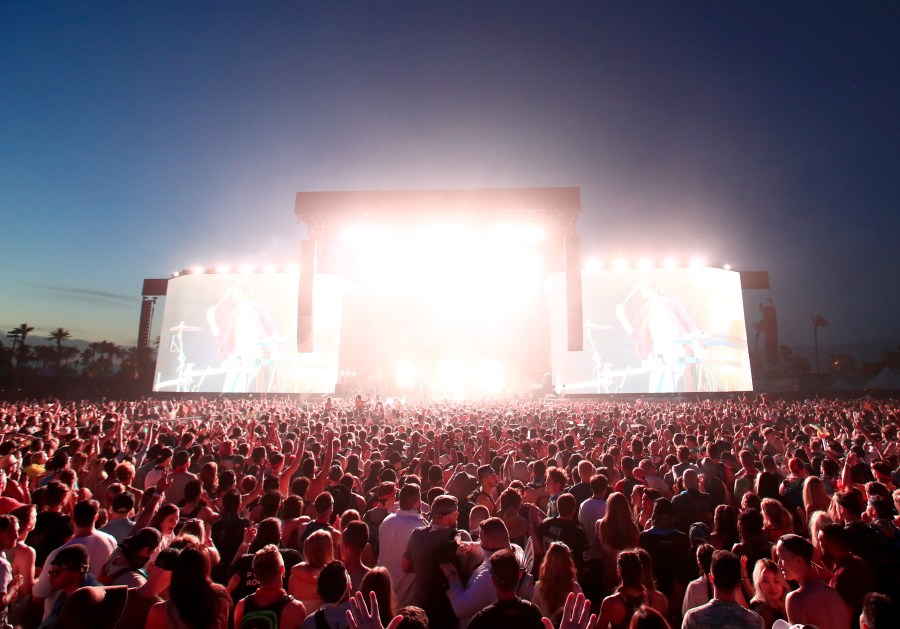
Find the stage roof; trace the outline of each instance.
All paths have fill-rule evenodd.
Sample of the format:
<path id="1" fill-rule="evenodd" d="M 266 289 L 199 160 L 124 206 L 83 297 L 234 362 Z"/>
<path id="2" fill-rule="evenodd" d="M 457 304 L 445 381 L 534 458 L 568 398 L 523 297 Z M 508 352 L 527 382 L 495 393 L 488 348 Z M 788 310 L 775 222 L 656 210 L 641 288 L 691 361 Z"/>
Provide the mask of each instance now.
<path id="1" fill-rule="evenodd" d="M 333 227 L 363 220 L 377 220 L 381 222 L 413 222 L 432 219 L 473 218 L 503 218 L 518 219 L 530 217 L 558 230 L 574 232 L 574 226 L 581 209 L 580 187 L 542 187 L 538 188 L 511 188 L 354 191 L 316 192 L 297 192 L 294 215 L 314 232 L 325 231 Z"/>

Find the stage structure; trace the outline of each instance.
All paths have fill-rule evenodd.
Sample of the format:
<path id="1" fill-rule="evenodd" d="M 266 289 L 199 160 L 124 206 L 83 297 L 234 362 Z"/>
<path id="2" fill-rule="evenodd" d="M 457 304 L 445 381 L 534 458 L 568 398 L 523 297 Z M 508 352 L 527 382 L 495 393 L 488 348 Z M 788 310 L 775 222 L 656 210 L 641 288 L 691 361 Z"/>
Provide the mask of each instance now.
<path id="1" fill-rule="evenodd" d="M 155 298 L 165 296 L 159 352 L 152 380 L 155 391 L 364 395 L 443 399 L 555 394 L 579 395 L 731 391 L 752 389 L 742 290 L 769 288 L 767 272 L 735 272 L 726 265 L 637 264 L 604 268 L 589 263 L 583 272 L 576 223 L 581 211 L 579 187 L 513 189 L 298 192 L 294 216 L 307 227 L 308 238 L 300 242 L 299 265 L 286 267 L 193 268 L 174 273 L 168 280 L 145 280 L 138 346 L 148 354 Z"/>
<path id="2" fill-rule="evenodd" d="M 576 352 L 582 350 L 581 318 L 580 253 L 575 228 L 581 209 L 581 196 L 579 187 L 547 187 L 543 188 L 408 190 L 324 192 L 297 192 L 294 215 L 308 227 L 309 240 L 302 243 L 301 255 L 307 263 L 314 259 L 321 270 L 328 270 L 328 251 L 340 233 L 349 228 L 370 227 L 382 230 L 410 230 L 431 227 L 439 230 L 466 223 L 487 228 L 493 226 L 501 227 L 530 226 L 543 231 L 544 249 L 550 260 L 564 252 L 568 291 L 569 349 Z M 311 282 L 300 286 L 300 310 L 298 314 L 298 339 L 309 338 L 311 327 Z M 461 253 L 465 251 L 467 243 L 459 242 Z M 312 351 L 305 346 L 298 351 Z"/>

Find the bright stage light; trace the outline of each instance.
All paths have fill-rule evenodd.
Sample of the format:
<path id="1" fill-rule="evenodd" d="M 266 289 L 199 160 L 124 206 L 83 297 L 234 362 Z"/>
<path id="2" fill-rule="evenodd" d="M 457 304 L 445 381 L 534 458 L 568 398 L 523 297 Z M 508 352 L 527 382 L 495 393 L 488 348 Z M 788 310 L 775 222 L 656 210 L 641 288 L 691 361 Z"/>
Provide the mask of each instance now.
<path id="1" fill-rule="evenodd" d="M 248 274 L 252 274 L 255 270 L 253 266 L 252 265 L 244 264 L 239 267 L 239 272 L 246 275 Z"/>
<path id="2" fill-rule="evenodd" d="M 664 268 L 669 269 L 673 269 L 678 268 L 678 260 L 674 258 L 670 257 L 665 259 L 663 264 Z"/>
<path id="3" fill-rule="evenodd" d="M 595 258 L 591 258 L 586 261 L 585 268 L 586 271 L 593 272 L 601 270 L 603 267 L 602 261 Z"/>
<path id="4" fill-rule="evenodd" d="M 614 270 L 624 270 L 628 268 L 629 264 L 627 260 L 623 258 L 618 258 L 613 261 L 613 266 L 612 264 Z"/>
<path id="5" fill-rule="evenodd" d="M 502 364 L 495 362 L 486 362 L 477 366 L 475 371 L 478 379 L 478 387 L 481 391 L 491 393 L 498 393 L 502 391 L 505 385 L 505 376 Z"/>
<path id="6" fill-rule="evenodd" d="M 277 272 L 277 269 L 275 265 L 266 265 L 262 267 L 262 271 L 267 274 L 273 274 Z"/>
<path id="7" fill-rule="evenodd" d="M 690 265 L 691 268 L 702 268 L 706 266 L 706 263 L 704 259 L 700 257 L 691 258 Z"/>
<path id="8" fill-rule="evenodd" d="M 396 383 L 398 387 L 407 388 L 413 388 L 415 385 L 415 377 L 416 371 L 415 364 L 411 361 L 405 360 L 397 361 L 396 368 Z"/>
<path id="9" fill-rule="evenodd" d="M 225 274 L 227 274 L 231 272 L 231 270 L 229 266 L 225 265 L 220 265 L 215 268 L 216 273 Z"/>
<path id="10" fill-rule="evenodd" d="M 180 276 L 182 274 L 178 271 L 172 273 L 171 277 L 175 278 Z"/>
<path id="11" fill-rule="evenodd" d="M 726 263 L 723 267 L 726 270 L 732 270 L 732 265 Z"/>
<path id="12" fill-rule="evenodd" d="M 201 274 L 205 272 L 204 268 L 199 266 L 195 266 L 190 269 L 190 273 L 197 274 Z"/>
<path id="13" fill-rule="evenodd" d="M 653 268 L 653 261 L 646 258 L 642 258 L 637 262 L 637 267 L 642 270 L 649 270 Z"/>

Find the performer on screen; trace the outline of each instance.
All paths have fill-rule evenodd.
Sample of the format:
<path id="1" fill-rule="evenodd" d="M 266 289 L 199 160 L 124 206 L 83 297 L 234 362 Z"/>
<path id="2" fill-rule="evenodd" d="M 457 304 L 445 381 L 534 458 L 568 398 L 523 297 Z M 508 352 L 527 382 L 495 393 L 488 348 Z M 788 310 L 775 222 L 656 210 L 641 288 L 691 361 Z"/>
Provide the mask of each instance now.
<path id="1" fill-rule="evenodd" d="M 207 322 L 218 344 L 218 354 L 227 370 L 222 392 L 248 392 L 261 389 L 258 378 L 264 360 L 272 359 L 271 343 L 276 332 L 276 325 L 267 305 L 253 299 L 250 286 L 245 282 L 239 282 L 227 291 L 218 302 L 207 310 Z"/>
<path id="2" fill-rule="evenodd" d="M 676 392 L 679 382 L 683 381 L 684 391 L 695 391 L 693 373 L 688 364 L 693 355 L 692 340 L 699 331 L 696 324 L 681 302 L 673 297 L 663 295 L 658 278 L 647 276 L 634 286 L 624 301 L 616 306 L 616 316 L 627 334 L 635 340 L 635 354 L 651 368 L 649 388 L 650 392 Z M 642 301 L 635 307 L 628 307 L 638 295 Z"/>

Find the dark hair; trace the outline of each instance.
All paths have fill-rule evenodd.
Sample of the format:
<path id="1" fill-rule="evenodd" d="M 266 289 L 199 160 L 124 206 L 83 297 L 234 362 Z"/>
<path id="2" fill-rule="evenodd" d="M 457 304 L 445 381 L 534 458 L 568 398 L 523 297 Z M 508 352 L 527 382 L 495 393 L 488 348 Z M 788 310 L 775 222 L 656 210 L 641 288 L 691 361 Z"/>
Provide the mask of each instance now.
<path id="1" fill-rule="evenodd" d="M 399 507 L 403 510 L 409 510 L 413 508 L 415 504 L 421 501 L 421 490 L 418 484 L 411 483 L 410 484 L 406 484 L 399 490 Z"/>
<path id="2" fill-rule="evenodd" d="M 864 596 L 861 618 L 864 623 L 871 629 L 883 629 L 892 628 L 900 626 L 900 613 L 889 597 L 880 593 L 871 592 Z"/>
<path id="3" fill-rule="evenodd" d="M 642 587 L 643 569 L 641 559 L 638 553 L 632 550 L 627 550 L 620 553 L 616 561 L 618 571 L 620 575 L 621 581 L 620 591 L 625 588 L 632 587 Z"/>
<path id="4" fill-rule="evenodd" d="M 569 517 L 574 515 L 578 507 L 578 503 L 572 494 L 568 493 L 565 493 L 560 495 L 557 501 L 557 509 L 561 517 Z"/>
<path id="5" fill-rule="evenodd" d="M 96 500 L 82 500 L 75 505 L 73 511 L 73 521 L 76 526 L 81 527 L 88 527 L 93 525 L 99 512 L 100 506 Z"/>
<path id="6" fill-rule="evenodd" d="M 491 575 L 496 587 L 505 591 L 515 590 L 519 580 L 521 568 L 513 550 L 509 549 L 502 549 L 492 554 L 490 561 L 490 565 Z"/>
<path id="7" fill-rule="evenodd" d="M 596 474 L 590 478 L 590 487 L 594 496 L 603 496 L 607 491 L 609 482 L 606 476 L 602 474 Z"/>
<path id="8" fill-rule="evenodd" d="M 423 609 L 415 606 L 407 606 L 397 610 L 397 615 L 402 617 L 402 621 L 398 624 L 397 629 L 428 629 L 429 625 L 428 618 Z"/>
<path id="9" fill-rule="evenodd" d="M 331 561 L 324 566 L 318 576 L 316 590 L 322 600 L 327 603 L 338 603 L 348 591 L 350 587 L 349 578 L 344 565 L 341 561 Z"/>
<path id="10" fill-rule="evenodd" d="M 646 605 L 641 605 L 641 607 L 635 611 L 631 618 L 629 629 L 672 629 L 662 614 L 653 608 Z"/>
<path id="11" fill-rule="evenodd" d="M 281 568 L 284 564 L 277 546 L 273 544 L 269 544 L 256 551 L 253 557 L 252 564 L 253 572 L 258 581 L 262 583 L 271 581 L 281 576 Z"/>
<path id="12" fill-rule="evenodd" d="M 173 569 L 170 590 L 170 599 L 184 623 L 199 629 L 204 629 L 218 626 L 220 618 L 224 617 L 231 604 L 231 599 L 224 587 L 214 583 L 209 578 L 210 564 L 206 552 L 192 543 L 181 551 Z"/>
<path id="13" fill-rule="evenodd" d="M 710 573 L 711 569 L 711 564 L 715 549 L 711 544 L 706 543 L 699 546 L 696 551 L 696 556 L 698 565 L 704 576 Z"/>
<path id="14" fill-rule="evenodd" d="M 257 526 L 257 534 L 248 550 L 251 554 L 260 550 L 267 545 L 278 545 L 281 537 L 281 522 L 278 518 L 270 517 L 259 522 Z"/>
<path id="15" fill-rule="evenodd" d="M 361 552 L 364 550 L 369 540 L 369 529 L 367 524 L 359 520 L 348 522 L 342 533 L 342 543 L 353 549 Z"/>
<path id="16" fill-rule="evenodd" d="M 795 534 L 786 534 L 781 537 L 778 542 L 785 549 L 803 559 L 806 564 L 810 565 L 813 559 L 814 549 L 813 545 L 807 539 Z"/>
<path id="17" fill-rule="evenodd" d="M 737 588 L 741 580 L 741 561 L 739 557 L 733 553 L 723 550 L 718 550 L 713 555 L 711 565 L 711 572 L 714 582 L 716 588 L 723 591 L 732 591 Z"/>

